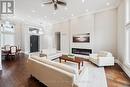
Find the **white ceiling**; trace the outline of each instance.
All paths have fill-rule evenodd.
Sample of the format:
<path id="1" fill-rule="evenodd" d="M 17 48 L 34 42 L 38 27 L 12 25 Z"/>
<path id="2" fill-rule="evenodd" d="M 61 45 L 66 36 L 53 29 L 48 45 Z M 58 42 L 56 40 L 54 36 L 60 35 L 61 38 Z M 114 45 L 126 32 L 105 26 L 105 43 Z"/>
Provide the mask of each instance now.
<path id="1" fill-rule="evenodd" d="M 78 16 L 89 13 L 90 12 L 92 12 L 100 10 L 107 8 L 113 7 L 118 5 L 120 1 L 121 0 L 62 0 L 60 1 L 65 1 L 67 4 L 67 6 L 63 7 L 65 6 L 58 6 L 58 10 L 54 10 L 54 9 L 53 5 L 48 5 L 42 6 L 42 3 L 46 1 L 50 1 L 48 0 L 15 0 L 15 11 L 16 9 L 15 14 L 16 16 L 22 18 L 20 19 L 25 20 L 27 19 L 31 21 L 44 22 L 44 21 L 52 23 L 60 21 L 71 18 L 72 17 Z"/>

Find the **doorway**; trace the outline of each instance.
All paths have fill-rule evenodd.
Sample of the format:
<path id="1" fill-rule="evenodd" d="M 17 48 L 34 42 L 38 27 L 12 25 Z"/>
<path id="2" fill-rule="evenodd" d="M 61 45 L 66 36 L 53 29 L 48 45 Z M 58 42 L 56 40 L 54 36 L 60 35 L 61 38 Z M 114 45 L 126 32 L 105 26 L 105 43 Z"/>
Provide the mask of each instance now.
<path id="1" fill-rule="evenodd" d="M 37 35 L 31 35 L 30 38 L 30 53 L 34 52 L 38 52 L 39 50 L 39 36 Z"/>
<path id="2" fill-rule="evenodd" d="M 56 49 L 60 51 L 61 49 L 61 33 L 59 32 L 55 32 L 55 37 Z"/>

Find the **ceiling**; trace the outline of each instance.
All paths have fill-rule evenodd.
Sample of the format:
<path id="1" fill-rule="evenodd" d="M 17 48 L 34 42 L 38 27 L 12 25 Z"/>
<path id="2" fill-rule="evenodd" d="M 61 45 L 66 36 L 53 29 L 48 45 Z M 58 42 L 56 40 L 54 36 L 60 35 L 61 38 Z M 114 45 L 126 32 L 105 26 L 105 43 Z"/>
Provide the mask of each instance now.
<path id="1" fill-rule="evenodd" d="M 53 5 L 43 5 L 42 3 L 50 0 L 15 0 L 15 16 L 19 17 L 20 18 L 24 21 L 25 20 L 36 21 L 40 23 L 45 22 L 53 23 L 68 19 L 77 16 L 75 17 L 82 15 L 92 12 L 93 12 L 107 8 L 113 7 L 118 5 L 120 1 L 121 0 L 62 0 L 60 1 L 65 1 L 67 4 L 67 6 L 63 7 L 65 6 L 59 6 L 58 4 L 58 10 L 54 10 L 54 9 Z"/>

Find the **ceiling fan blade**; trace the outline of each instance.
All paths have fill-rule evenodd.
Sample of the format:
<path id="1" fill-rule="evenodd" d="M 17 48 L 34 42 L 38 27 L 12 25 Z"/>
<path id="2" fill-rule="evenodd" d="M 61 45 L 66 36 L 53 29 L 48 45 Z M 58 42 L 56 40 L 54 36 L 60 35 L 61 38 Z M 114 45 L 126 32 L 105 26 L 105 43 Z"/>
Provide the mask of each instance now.
<path id="1" fill-rule="evenodd" d="M 58 6 L 57 8 L 57 4 L 54 4 L 54 9 L 57 10 Z"/>
<path id="2" fill-rule="evenodd" d="M 42 4 L 52 4 L 54 2 L 45 2 Z"/>
<path id="3" fill-rule="evenodd" d="M 52 0 L 52 2 L 55 2 L 55 0 Z"/>
<path id="4" fill-rule="evenodd" d="M 56 2 L 59 4 L 65 6 L 67 5 L 66 2 L 58 1 Z"/>

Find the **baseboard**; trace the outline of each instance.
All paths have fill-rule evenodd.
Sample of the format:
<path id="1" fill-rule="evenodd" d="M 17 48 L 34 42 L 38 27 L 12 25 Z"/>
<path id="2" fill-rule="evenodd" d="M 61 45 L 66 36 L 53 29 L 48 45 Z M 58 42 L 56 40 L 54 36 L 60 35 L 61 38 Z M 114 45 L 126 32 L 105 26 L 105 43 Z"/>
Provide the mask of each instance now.
<path id="1" fill-rule="evenodd" d="M 127 67 L 129 66 L 127 66 L 122 63 L 117 59 L 116 58 L 115 63 L 117 63 L 119 65 L 128 76 L 129 78 L 130 76 L 130 68 Z"/>

